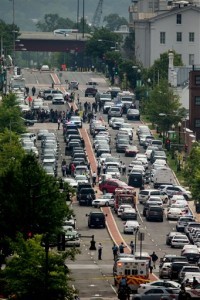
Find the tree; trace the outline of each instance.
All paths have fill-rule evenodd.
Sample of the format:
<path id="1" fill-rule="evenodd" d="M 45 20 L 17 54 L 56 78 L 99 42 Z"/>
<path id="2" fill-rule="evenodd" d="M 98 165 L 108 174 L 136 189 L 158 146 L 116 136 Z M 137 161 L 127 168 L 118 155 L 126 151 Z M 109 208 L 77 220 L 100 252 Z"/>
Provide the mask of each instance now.
<path id="1" fill-rule="evenodd" d="M 199 191 L 200 181 L 200 144 L 197 142 L 195 142 L 192 147 L 192 149 L 185 163 L 184 172 L 184 176 L 186 180 L 189 184 L 192 195 L 196 202 L 200 203 L 200 189 Z"/>
<path id="2" fill-rule="evenodd" d="M 58 183 L 55 178 L 47 175 L 34 156 L 35 155 L 27 154 L 22 157 L 21 161 L 13 159 L 9 166 L 0 176 L 0 192 L 1 196 L 0 209 L 1 213 L 0 224 L 0 237 L 4 237 L 7 236 L 12 238 L 16 237 L 17 232 L 22 232 L 25 238 L 30 234 L 45 233 L 54 233 L 59 231 L 62 226 L 63 219 L 68 216 L 72 215 L 72 212 L 66 204 L 66 195 L 60 192 Z M 68 184 L 65 190 L 70 191 Z"/>
<path id="3" fill-rule="evenodd" d="M 145 78 L 146 81 L 148 77 L 149 78 L 151 78 L 154 83 L 158 83 L 160 79 L 161 80 L 164 79 L 168 79 L 168 69 L 169 61 L 168 52 L 166 52 L 161 54 L 159 59 L 155 60 L 154 64 L 147 70 L 147 78 Z M 183 63 L 179 54 L 178 54 L 174 51 L 173 50 L 174 56 L 174 66 L 182 66 L 183 64 Z"/>
<path id="4" fill-rule="evenodd" d="M 112 32 L 107 29 L 103 28 L 102 29 L 96 30 L 95 31 L 93 35 L 86 43 L 86 53 L 94 58 L 103 59 L 105 58 L 106 53 L 111 51 L 111 48 L 114 48 L 120 44 L 121 38 L 119 35 Z"/>
<path id="5" fill-rule="evenodd" d="M 65 19 L 61 17 L 60 18 L 58 14 L 46 14 L 44 17 L 44 21 L 39 21 L 36 25 L 37 29 L 44 32 L 51 32 L 57 29 L 61 28 L 63 29 L 76 28 L 75 25 L 76 25 L 73 21 L 68 18 Z"/>
<path id="6" fill-rule="evenodd" d="M 143 103 L 144 105 L 144 112 L 152 123 L 156 123 L 162 132 L 168 131 L 173 123 L 178 123 L 185 115 L 185 110 L 181 108 L 181 105 L 179 101 L 179 97 L 175 94 L 174 95 L 173 89 L 169 87 L 167 80 L 161 80 L 159 84 L 155 86 L 151 91 L 149 88 L 146 98 Z"/>
<path id="7" fill-rule="evenodd" d="M 4 283 L 4 294 L 8 296 L 15 295 L 16 299 L 21 300 L 34 300 L 41 299 L 56 300 L 73 299 L 73 291 L 69 284 L 70 280 L 68 269 L 65 266 L 65 262 L 66 258 L 74 260 L 75 256 L 79 251 L 73 249 L 69 250 L 62 254 L 54 251 L 49 251 L 48 256 L 48 261 L 46 260 L 44 248 L 41 245 L 41 236 L 36 235 L 34 238 L 26 240 L 23 239 L 22 235 L 18 235 L 16 241 L 11 243 L 12 250 L 15 255 L 8 261 L 5 269 L 2 272 L 1 278 Z"/>
<path id="8" fill-rule="evenodd" d="M 108 30 L 112 31 L 117 30 L 119 29 L 121 25 L 127 25 L 128 27 L 128 21 L 123 17 L 121 17 L 117 14 L 111 14 L 107 16 L 105 16 L 103 21 L 107 23 L 106 24 L 105 26 Z"/>
<path id="9" fill-rule="evenodd" d="M 126 56 L 128 59 L 132 59 L 132 57 L 135 57 L 135 32 L 130 32 L 128 36 L 125 38 L 125 42 L 124 43 L 123 48 L 126 54 Z"/>
<path id="10" fill-rule="evenodd" d="M 3 48 L 6 52 L 7 54 L 11 54 L 13 50 L 13 31 L 15 31 L 15 37 L 17 40 L 20 34 L 19 32 L 19 28 L 18 26 L 14 24 L 7 24 L 2 20 L 0 20 L 0 35 L 2 39 L 3 43 Z"/>

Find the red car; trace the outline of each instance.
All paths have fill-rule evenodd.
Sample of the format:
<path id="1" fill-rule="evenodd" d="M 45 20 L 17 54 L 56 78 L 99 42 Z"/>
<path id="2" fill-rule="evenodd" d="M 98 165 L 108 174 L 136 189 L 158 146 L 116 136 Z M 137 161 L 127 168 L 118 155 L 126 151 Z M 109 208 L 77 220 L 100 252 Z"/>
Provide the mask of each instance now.
<path id="1" fill-rule="evenodd" d="M 122 187 L 124 188 L 129 187 L 126 183 L 117 179 L 113 179 L 109 178 L 111 179 L 107 179 L 103 181 L 99 184 L 99 189 L 104 193 L 114 193 L 116 188 L 122 188 Z"/>

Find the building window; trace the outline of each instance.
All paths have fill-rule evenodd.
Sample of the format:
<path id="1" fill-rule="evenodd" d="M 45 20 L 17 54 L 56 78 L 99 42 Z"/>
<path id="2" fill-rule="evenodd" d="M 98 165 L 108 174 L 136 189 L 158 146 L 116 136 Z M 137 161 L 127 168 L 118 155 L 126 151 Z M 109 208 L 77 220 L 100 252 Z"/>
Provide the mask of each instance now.
<path id="1" fill-rule="evenodd" d="M 200 96 L 195 96 L 195 105 L 200 105 Z"/>
<path id="2" fill-rule="evenodd" d="M 194 54 L 189 54 L 189 65 L 194 65 Z"/>
<path id="3" fill-rule="evenodd" d="M 189 42 L 194 42 L 195 40 L 195 36 L 194 32 L 189 32 Z"/>
<path id="4" fill-rule="evenodd" d="M 196 128 L 200 128 L 200 119 L 196 119 L 195 122 L 195 126 Z"/>
<path id="5" fill-rule="evenodd" d="M 176 39 L 177 41 L 178 42 L 182 42 L 182 32 L 178 32 L 176 33 L 177 37 Z"/>
<path id="6" fill-rule="evenodd" d="M 200 84 L 200 75 L 196 75 L 198 76 L 195 76 L 195 85 L 199 86 Z"/>
<path id="7" fill-rule="evenodd" d="M 166 33 L 164 32 L 160 32 L 160 44 L 165 44 L 166 40 Z"/>
<path id="8" fill-rule="evenodd" d="M 176 24 L 182 24 L 182 15 L 181 14 L 177 14 L 176 17 Z"/>

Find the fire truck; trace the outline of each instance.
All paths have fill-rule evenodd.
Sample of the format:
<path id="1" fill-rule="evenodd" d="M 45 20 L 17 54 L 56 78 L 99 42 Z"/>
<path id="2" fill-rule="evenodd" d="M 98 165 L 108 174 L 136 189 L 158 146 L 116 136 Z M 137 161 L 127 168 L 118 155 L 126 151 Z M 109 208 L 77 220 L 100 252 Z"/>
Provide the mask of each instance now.
<path id="1" fill-rule="evenodd" d="M 125 204 L 130 204 L 134 209 L 136 206 L 136 192 L 134 188 L 132 187 L 128 187 L 124 188 L 117 188 L 115 191 L 115 199 L 114 206 L 114 210 L 116 213 L 120 205 Z"/>
<path id="2" fill-rule="evenodd" d="M 114 283 L 115 286 L 119 286 L 121 279 L 125 276 L 127 283 L 129 287 L 132 291 L 136 291 L 140 285 L 141 284 L 149 283 L 150 282 L 149 277 L 149 261 L 147 260 L 140 260 L 133 257 L 123 257 L 119 258 L 115 261 L 113 269 Z"/>

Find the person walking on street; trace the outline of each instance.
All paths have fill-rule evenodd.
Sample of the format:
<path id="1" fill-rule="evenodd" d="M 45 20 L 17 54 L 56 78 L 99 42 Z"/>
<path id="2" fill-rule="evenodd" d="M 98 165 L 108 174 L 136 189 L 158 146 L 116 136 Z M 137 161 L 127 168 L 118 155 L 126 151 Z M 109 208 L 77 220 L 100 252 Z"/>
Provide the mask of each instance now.
<path id="1" fill-rule="evenodd" d="M 92 175 L 93 185 L 94 187 L 96 185 L 96 181 L 97 175 L 95 171 L 94 171 Z"/>
<path id="2" fill-rule="evenodd" d="M 151 258 L 153 265 L 154 270 L 156 267 L 156 262 L 158 259 L 158 257 L 154 251 L 150 256 L 151 256 Z"/>
<path id="3" fill-rule="evenodd" d="M 98 246 L 98 260 L 102 260 L 102 251 L 103 247 L 101 243 L 99 243 Z"/>
<path id="4" fill-rule="evenodd" d="M 60 129 L 61 119 L 59 117 L 57 121 L 58 125 L 58 131 Z"/>
<path id="5" fill-rule="evenodd" d="M 78 93 L 77 96 L 77 102 L 79 106 L 80 101 L 80 97 Z"/>
<path id="6" fill-rule="evenodd" d="M 33 85 L 32 90 L 32 95 L 34 96 L 36 92 L 36 89 Z"/>
<path id="7" fill-rule="evenodd" d="M 135 249 L 135 246 L 133 241 L 131 241 L 130 244 L 131 254 L 135 255 L 134 254 L 135 250 L 134 252 Z"/>
<path id="8" fill-rule="evenodd" d="M 126 175 L 126 166 L 124 162 L 121 167 L 122 171 L 122 175 Z"/>
<path id="9" fill-rule="evenodd" d="M 97 168 L 97 171 L 98 181 L 101 173 L 101 165 L 99 161 Z"/>
<path id="10" fill-rule="evenodd" d="M 120 253 L 124 253 L 124 248 L 128 247 L 124 245 L 122 241 L 121 244 L 119 246 L 119 251 Z"/>
<path id="11" fill-rule="evenodd" d="M 119 248 L 118 247 L 115 243 L 112 248 L 113 253 L 113 257 L 115 261 L 116 260 L 118 253 Z"/>

